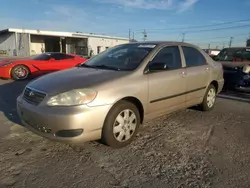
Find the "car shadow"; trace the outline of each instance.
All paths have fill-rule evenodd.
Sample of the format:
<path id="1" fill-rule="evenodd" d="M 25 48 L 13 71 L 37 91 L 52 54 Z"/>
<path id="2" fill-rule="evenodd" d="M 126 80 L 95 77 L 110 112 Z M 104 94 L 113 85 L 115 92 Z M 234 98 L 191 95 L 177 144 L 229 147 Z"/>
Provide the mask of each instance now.
<path id="1" fill-rule="evenodd" d="M 0 112 L 2 112 L 5 117 L 10 121 L 16 124 L 22 125 L 21 124 L 21 123 L 18 116 L 16 108 L 16 101 L 17 97 L 21 94 L 26 85 L 32 80 L 30 79 L 23 81 L 1 80 L 0 81 Z"/>
<path id="2" fill-rule="evenodd" d="M 236 101 L 248 103 L 250 103 L 250 93 L 246 93 L 238 92 L 230 90 L 228 90 L 221 92 L 218 96 L 218 98 L 226 99 Z"/>

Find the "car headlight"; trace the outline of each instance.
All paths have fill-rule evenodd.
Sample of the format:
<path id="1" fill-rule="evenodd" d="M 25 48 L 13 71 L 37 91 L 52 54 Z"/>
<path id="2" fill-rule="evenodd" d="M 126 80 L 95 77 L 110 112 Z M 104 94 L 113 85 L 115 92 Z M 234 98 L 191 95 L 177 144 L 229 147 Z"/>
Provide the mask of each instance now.
<path id="1" fill-rule="evenodd" d="M 76 89 L 74 90 L 73 90 L 59 94 L 55 96 L 51 97 L 47 103 L 48 106 L 75 106 L 80 105 L 87 104 L 93 101 L 95 98 L 97 94 L 97 92 L 91 89 Z"/>
<path id="2" fill-rule="evenodd" d="M 242 71 L 247 74 L 249 74 L 250 72 L 250 65 L 246 65 L 244 66 Z"/>

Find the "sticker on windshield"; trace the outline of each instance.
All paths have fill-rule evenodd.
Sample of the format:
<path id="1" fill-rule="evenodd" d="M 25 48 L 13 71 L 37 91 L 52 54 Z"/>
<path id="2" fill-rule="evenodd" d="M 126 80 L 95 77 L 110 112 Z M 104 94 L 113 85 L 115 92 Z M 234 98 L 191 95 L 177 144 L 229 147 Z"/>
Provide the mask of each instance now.
<path id="1" fill-rule="evenodd" d="M 137 47 L 139 48 L 153 48 L 157 45 L 151 45 L 149 44 L 143 45 L 142 44 Z"/>

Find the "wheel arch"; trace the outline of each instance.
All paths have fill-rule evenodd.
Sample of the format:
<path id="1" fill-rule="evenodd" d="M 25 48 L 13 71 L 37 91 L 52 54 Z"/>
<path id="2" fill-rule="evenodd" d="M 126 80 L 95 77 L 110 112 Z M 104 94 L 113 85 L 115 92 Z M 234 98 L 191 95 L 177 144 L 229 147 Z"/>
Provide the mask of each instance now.
<path id="1" fill-rule="evenodd" d="M 217 94 L 218 92 L 219 86 L 218 81 L 214 80 L 209 84 L 212 85 L 215 87 L 216 91 Z"/>
<path id="2" fill-rule="evenodd" d="M 140 121 L 141 125 L 142 124 L 144 119 L 144 108 L 141 102 L 138 98 L 131 96 L 126 96 L 128 97 L 124 97 L 116 101 L 113 105 L 110 110 L 111 110 L 113 106 L 114 106 L 121 101 L 125 101 L 133 103 L 137 108 L 139 112 L 140 116 L 141 123 Z"/>
<path id="3" fill-rule="evenodd" d="M 29 71 L 29 75 L 31 72 L 31 71 L 30 67 L 24 64 L 16 64 L 14 65 L 13 65 L 9 72 L 10 77 L 13 78 L 12 76 L 12 72 L 14 68 L 18 66 L 22 66 L 26 67 Z"/>

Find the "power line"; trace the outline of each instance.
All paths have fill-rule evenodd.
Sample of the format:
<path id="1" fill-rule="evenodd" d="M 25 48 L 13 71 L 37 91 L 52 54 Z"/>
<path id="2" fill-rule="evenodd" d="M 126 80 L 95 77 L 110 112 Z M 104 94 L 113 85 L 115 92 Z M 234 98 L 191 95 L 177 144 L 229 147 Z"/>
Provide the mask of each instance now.
<path id="1" fill-rule="evenodd" d="M 174 40 L 177 41 L 179 39 L 182 34 L 178 35 L 178 37 Z"/>
<path id="2" fill-rule="evenodd" d="M 227 27 L 217 28 L 211 29 L 197 30 L 185 31 L 186 35 L 188 33 L 197 33 L 206 32 L 210 31 L 208 32 L 213 31 L 223 30 L 236 29 L 241 28 L 250 27 L 250 24 L 246 24 L 248 25 L 235 26 Z M 154 33 L 160 33 L 156 31 L 154 32 L 150 32 L 151 34 Z"/>
<path id="3" fill-rule="evenodd" d="M 192 31 L 191 32 L 192 33 L 199 32 L 215 31 L 221 30 L 225 30 L 239 28 L 250 27 L 250 24 L 247 25 L 235 26 L 221 28 L 217 28 L 204 30 L 198 30 Z M 190 32 L 189 30 L 189 32 L 186 33 L 190 33 Z"/>
<path id="4" fill-rule="evenodd" d="M 190 39 L 185 40 L 187 41 L 194 40 L 207 39 L 205 40 L 210 39 L 219 39 L 228 38 L 232 36 L 218 36 L 216 37 L 207 37 L 203 38 L 205 37 L 201 38 L 197 38 L 191 39 L 193 38 Z M 233 36 L 235 37 L 242 36 L 246 36 L 249 34 L 244 33 L 246 34 L 239 34 Z"/>
<path id="5" fill-rule="evenodd" d="M 224 40 L 222 41 L 214 41 L 200 42 L 198 43 L 209 44 L 207 43 L 212 44 L 217 44 L 228 43 L 228 41 Z M 247 40 L 242 39 L 240 40 L 234 40 L 234 42 L 238 41 L 239 42 L 243 42 Z M 193 43 L 198 41 L 196 40 L 193 40 L 189 41 L 189 43 Z M 228 38 L 230 38 L 229 36 Z"/>
<path id="6" fill-rule="evenodd" d="M 216 44 L 219 45 L 217 44 L 226 45 L 224 44 L 229 42 L 227 41 L 215 41 L 213 42 L 198 42 L 198 44 L 205 44 L 203 45 L 212 44 Z M 234 43 L 243 43 L 246 41 L 244 40 L 234 40 Z M 194 42 L 196 41 L 192 42 L 189 43 L 195 43 L 198 41 Z"/>
<path id="7" fill-rule="evenodd" d="M 173 28 L 167 28 L 151 29 L 147 29 L 147 31 L 151 31 L 166 30 L 180 30 L 191 29 L 189 28 L 194 29 L 199 28 L 210 27 L 224 25 L 236 23 L 240 23 L 250 21 L 250 18 L 247 19 L 235 21 L 232 21 L 226 22 L 215 24 L 199 25 L 191 27 L 187 27 Z M 138 31 L 138 32 L 142 31 L 142 29 L 136 31 Z"/>

